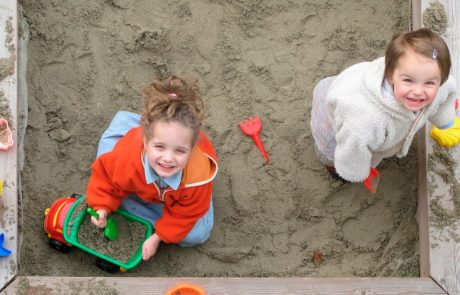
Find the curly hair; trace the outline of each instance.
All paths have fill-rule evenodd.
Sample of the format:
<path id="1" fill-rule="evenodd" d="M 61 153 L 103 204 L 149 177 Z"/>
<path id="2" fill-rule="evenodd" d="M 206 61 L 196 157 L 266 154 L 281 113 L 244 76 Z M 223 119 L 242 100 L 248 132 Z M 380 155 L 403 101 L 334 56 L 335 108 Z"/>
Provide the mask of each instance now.
<path id="1" fill-rule="evenodd" d="M 390 77 L 393 73 L 397 65 L 399 58 L 404 55 L 404 54 L 407 49 L 411 49 L 417 53 L 429 58 L 436 60 L 441 73 L 441 84 L 447 80 L 449 75 L 451 65 L 451 61 L 448 47 L 442 37 L 426 28 L 423 28 L 418 30 L 412 31 L 402 32 L 394 36 L 386 49 L 385 56 L 385 77 Z"/>
<path id="2" fill-rule="evenodd" d="M 203 111 L 204 105 L 197 85 L 195 81 L 187 80 L 172 75 L 164 79 L 153 81 L 143 88 L 143 93 L 145 100 L 144 108 L 142 114 L 141 123 L 144 128 L 144 135 L 147 140 L 152 139 L 153 126 L 157 121 L 174 122 L 181 123 L 183 126 L 191 128 L 193 132 L 193 140 L 192 145 L 195 144 L 198 138 L 201 125 L 204 116 Z"/>

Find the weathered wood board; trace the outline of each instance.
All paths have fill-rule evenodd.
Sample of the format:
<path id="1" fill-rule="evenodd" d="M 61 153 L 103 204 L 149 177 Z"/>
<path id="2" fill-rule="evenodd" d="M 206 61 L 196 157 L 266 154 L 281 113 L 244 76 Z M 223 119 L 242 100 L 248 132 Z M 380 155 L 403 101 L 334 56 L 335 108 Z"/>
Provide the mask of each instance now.
<path id="1" fill-rule="evenodd" d="M 103 294 L 162 294 L 181 283 L 195 284 L 203 288 L 207 295 L 218 294 L 244 295 L 253 294 L 293 294 L 304 294 L 391 294 L 428 294 L 432 295 L 439 294 L 447 294 L 429 278 L 144 278 L 129 278 L 125 277 L 97 278 L 75 278 L 61 277 L 57 279 L 53 277 L 19 277 L 5 290 L 4 294 Z"/>
<path id="2" fill-rule="evenodd" d="M 168 289 L 181 282 L 191 282 L 201 286 L 210 294 L 446 294 L 430 277 L 420 278 L 145 278 L 123 277 L 92 278 L 75 277 L 69 278 L 39 277 L 16 277 L 18 241 L 17 222 L 18 188 L 17 174 L 18 168 L 18 149 L 14 148 L 0 155 L 0 178 L 7 184 L 0 202 L 0 207 L 5 209 L 0 220 L 0 231 L 7 235 L 5 246 L 13 251 L 13 254 L 5 258 L 0 258 L 0 289 L 5 294 L 69 294 L 78 290 L 88 289 L 92 292 L 99 290 L 105 294 L 111 290 L 119 294 L 129 293 L 136 294 L 163 294 Z M 459 244 L 456 238 L 460 228 L 457 220 L 441 228 L 432 221 L 433 216 L 432 203 L 437 202 L 448 209 L 455 207 L 451 184 L 445 182 L 443 177 L 439 176 L 438 170 L 442 168 L 426 165 L 426 170 L 420 179 L 425 181 L 426 188 L 420 199 L 425 201 L 425 217 L 419 220 L 420 228 L 425 228 L 427 233 L 421 243 L 429 242 L 429 245 L 421 245 L 421 252 L 425 252 L 429 259 L 425 265 L 421 265 L 422 276 L 430 276 L 451 294 L 460 294 L 458 285 L 460 281 Z M 8 99 L 14 124 L 17 127 L 18 90 L 17 67 L 17 0 L 0 0 L 0 58 L 14 58 L 14 72 L 0 82 L 0 88 Z M 444 4 L 449 21 L 449 26 L 445 37 L 451 49 L 454 74 L 460 86 L 458 47 L 460 33 L 458 21 L 460 1 L 452 0 L 439 1 Z M 434 143 L 427 132 L 422 139 L 424 147 L 421 151 L 425 159 L 433 154 Z M 4 30 L 10 17 L 12 26 L 12 39 L 10 43 L 14 44 L 14 55 L 5 43 L 8 34 Z M 424 11 L 432 1 L 420 1 L 411 1 L 414 7 L 420 7 L 419 12 Z M 460 166 L 454 168 L 456 181 L 460 182 Z M 460 159 L 460 147 L 452 150 L 455 159 Z M 15 127 L 14 132 L 15 141 L 19 135 Z M 2 288 L 14 278 L 8 288 Z"/>
<path id="3" fill-rule="evenodd" d="M 429 237 L 429 275 L 445 290 L 450 294 L 460 294 L 460 164 L 460 147 L 455 147 L 450 149 L 440 148 L 430 136 L 431 125 L 427 124 L 424 139 L 426 146 L 426 179 L 428 203 L 428 214 L 427 218 Z M 457 89 L 460 89 L 460 47 L 460 0 L 439 0 L 435 1 L 423 0 L 420 4 L 420 25 L 441 33 L 449 47 L 452 64 L 451 74 L 457 79 Z"/>
<path id="4" fill-rule="evenodd" d="M 17 196 L 18 192 L 17 161 L 18 152 L 16 144 L 7 151 L 0 151 L 0 179 L 3 183 L 3 193 L 0 199 L 0 233 L 4 233 L 5 239 L 3 246 L 13 252 L 8 256 L 0 257 L 0 289 L 4 287 L 17 273 L 18 242 L 18 203 Z M 17 25 L 17 0 L 2 0 L 0 3 L 0 100 L 7 103 L 9 111 L 5 111 L 6 116 L 11 125 L 14 141 L 17 142 L 17 103 L 18 99 L 17 74 L 17 38 L 18 34 Z"/>

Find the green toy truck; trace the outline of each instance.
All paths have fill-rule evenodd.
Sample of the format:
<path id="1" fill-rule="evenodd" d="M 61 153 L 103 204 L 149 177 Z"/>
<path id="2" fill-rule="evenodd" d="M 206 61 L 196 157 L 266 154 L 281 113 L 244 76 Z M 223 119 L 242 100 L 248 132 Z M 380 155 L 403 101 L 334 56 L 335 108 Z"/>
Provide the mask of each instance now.
<path id="1" fill-rule="evenodd" d="M 135 267 L 142 259 L 142 246 L 144 241 L 154 233 L 153 226 L 149 221 L 134 215 L 121 209 L 112 213 L 111 217 L 115 219 L 117 228 L 112 230 L 118 231 L 115 239 L 108 239 L 102 230 L 98 229 L 90 223 L 91 212 L 86 205 L 84 196 L 73 194 L 73 195 L 57 199 L 51 206 L 45 210 L 44 228 L 49 237 L 49 245 L 53 248 L 64 253 L 69 253 L 73 246 L 81 249 L 97 257 L 96 266 L 105 271 L 112 273 L 129 270 Z"/>

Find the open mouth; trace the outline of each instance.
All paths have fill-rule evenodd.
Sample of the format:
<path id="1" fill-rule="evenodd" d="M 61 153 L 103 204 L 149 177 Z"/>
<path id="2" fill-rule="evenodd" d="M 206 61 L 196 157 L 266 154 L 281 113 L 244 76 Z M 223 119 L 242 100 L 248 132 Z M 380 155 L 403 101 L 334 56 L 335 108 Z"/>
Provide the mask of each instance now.
<path id="1" fill-rule="evenodd" d="M 420 104 L 424 102 L 424 99 L 418 99 L 407 97 L 406 99 L 410 102 L 414 104 Z"/>
<path id="2" fill-rule="evenodd" d="M 174 169 L 175 166 L 171 165 L 164 164 L 158 163 L 159 166 L 164 169 L 169 170 Z"/>

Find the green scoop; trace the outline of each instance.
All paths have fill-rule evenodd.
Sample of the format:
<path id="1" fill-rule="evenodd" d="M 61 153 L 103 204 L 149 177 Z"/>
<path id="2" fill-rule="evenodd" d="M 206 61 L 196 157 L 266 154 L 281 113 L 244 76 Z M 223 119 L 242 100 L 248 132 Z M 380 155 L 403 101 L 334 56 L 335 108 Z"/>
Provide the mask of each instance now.
<path id="1" fill-rule="evenodd" d="M 115 220 L 114 220 L 112 216 L 107 217 L 107 223 L 105 228 L 104 229 L 104 234 L 108 239 L 113 241 L 117 239 L 118 235 L 117 225 Z M 89 207 L 87 209 L 87 213 L 94 217 L 98 219 L 99 218 L 99 214 L 93 209 Z"/>

